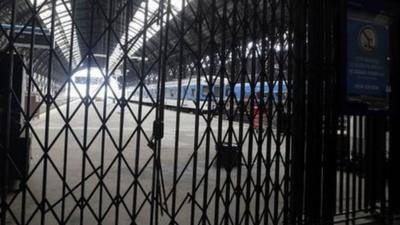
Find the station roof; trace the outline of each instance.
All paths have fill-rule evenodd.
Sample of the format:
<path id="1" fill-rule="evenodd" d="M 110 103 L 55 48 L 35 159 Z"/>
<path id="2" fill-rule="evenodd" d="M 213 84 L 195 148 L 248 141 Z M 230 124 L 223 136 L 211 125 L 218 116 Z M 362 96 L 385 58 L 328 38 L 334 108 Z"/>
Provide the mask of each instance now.
<path id="1" fill-rule="evenodd" d="M 159 57 L 160 48 L 163 37 L 160 30 L 167 17 L 166 12 L 170 2 L 170 30 L 167 45 L 170 52 L 168 58 L 170 63 L 176 63 L 179 50 L 175 44 L 181 40 L 185 41 L 183 55 L 195 53 L 199 42 L 210 42 L 209 38 L 212 34 L 216 46 L 223 44 L 228 47 L 234 31 L 239 37 L 246 26 L 243 20 L 244 8 L 241 1 L 185 0 L 14 0 L 3 0 L 0 4 L 0 49 L 7 49 L 6 25 L 11 24 L 12 8 L 15 7 L 15 24 L 25 27 L 30 26 L 40 27 L 35 36 L 45 36 L 50 47 L 50 34 L 54 33 L 54 52 L 44 48 L 35 49 L 33 57 L 36 72 L 46 74 L 49 63 L 48 56 L 52 54 L 55 61 L 54 68 L 61 80 L 68 74 L 69 68 L 79 70 L 78 66 L 92 66 L 105 67 L 107 60 L 110 70 L 123 68 L 124 55 L 128 56 L 129 60 L 136 61 L 143 59 L 150 62 Z M 235 6 L 237 19 L 222 18 L 223 10 L 231 11 Z M 17 49 L 21 55 L 29 56 L 30 48 Z M 258 36 L 262 29 L 249 30 L 253 36 Z M 203 20 L 201 29 L 196 22 L 199 17 Z M 251 15 L 252 6 L 248 5 L 247 14 Z M 216 26 L 212 29 L 211 20 L 215 21 Z M 215 3 L 213 10 L 207 7 Z M 250 37 L 250 32 L 242 34 Z M 201 9 L 202 17 L 199 16 L 199 9 Z M 202 48 L 207 49 L 207 43 Z M 183 31 L 181 25 L 184 20 Z M 232 31 L 232 27 L 239 28 Z M 230 21 L 224 25 L 224 21 Z M 234 27 L 231 23 L 237 23 Z M 32 20 L 34 14 L 36 19 Z M 230 17 L 231 13 L 225 16 Z M 222 30 L 226 30 L 223 35 Z"/>

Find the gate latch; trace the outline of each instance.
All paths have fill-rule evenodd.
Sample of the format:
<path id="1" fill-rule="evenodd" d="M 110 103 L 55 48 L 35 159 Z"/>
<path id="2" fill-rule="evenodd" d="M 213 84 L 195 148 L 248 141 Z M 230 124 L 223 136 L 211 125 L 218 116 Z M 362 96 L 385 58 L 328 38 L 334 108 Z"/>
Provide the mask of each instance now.
<path id="1" fill-rule="evenodd" d="M 157 140 L 161 140 L 163 138 L 164 132 L 164 126 L 163 121 L 159 120 L 155 120 L 153 123 L 153 131 L 151 139 L 149 143 L 148 144 L 149 147 L 154 150 L 156 149 L 156 146 L 155 141 Z"/>
<path id="2" fill-rule="evenodd" d="M 155 120 L 153 123 L 153 138 L 157 140 L 159 140 L 163 138 L 164 130 L 164 126 L 163 121 L 159 120 Z"/>

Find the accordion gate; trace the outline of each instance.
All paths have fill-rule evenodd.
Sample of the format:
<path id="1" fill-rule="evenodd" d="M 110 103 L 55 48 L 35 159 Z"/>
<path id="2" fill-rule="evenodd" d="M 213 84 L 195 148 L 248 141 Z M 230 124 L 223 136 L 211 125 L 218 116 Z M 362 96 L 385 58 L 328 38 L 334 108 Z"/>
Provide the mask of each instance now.
<path id="1" fill-rule="evenodd" d="M 361 169 L 368 151 L 366 144 L 367 130 L 385 129 L 370 125 L 374 119 L 357 116 L 342 116 L 337 112 L 338 82 L 338 17 L 340 4 L 331 1 L 295 0 L 66 0 L 3 0 L 0 4 L 0 48 L 5 54 L 0 61 L 8 57 L 10 70 L 21 63 L 26 81 L 24 102 L 15 94 L 13 82 L 8 82 L 4 100 L 8 106 L 18 105 L 17 112 L 23 120 L 17 136 L 30 138 L 30 170 L 26 173 L 20 171 L 10 154 L 14 150 L 12 124 L 14 111 L 9 106 L 5 113 L 5 134 L 1 141 L 2 166 L 2 187 L 11 185 L 9 170 L 17 168 L 20 183 L 15 193 L 1 189 L 1 224 L 264 224 L 330 224 L 342 218 L 346 221 L 356 220 L 361 212 L 384 211 L 386 188 L 370 187 Z M 219 164 L 217 150 L 223 146 L 238 149 L 238 166 L 226 169 Z M 79 70 L 87 74 L 83 85 L 73 80 Z M 358 171 L 346 162 L 355 157 L 360 160 Z M 384 161 L 386 148 L 377 154 Z M 1 76 L 18 76 L 14 71 Z M 193 104 L 189 110 L 185 105 L 185 101 Z M 367 193 L 384 193 L 367 197 Z M 380 140 L 390 139 L 385 134 Z M 94 79 L 95 70 L 99 78 Z M 192 94 L 189 85 L 195 90 Z"/>

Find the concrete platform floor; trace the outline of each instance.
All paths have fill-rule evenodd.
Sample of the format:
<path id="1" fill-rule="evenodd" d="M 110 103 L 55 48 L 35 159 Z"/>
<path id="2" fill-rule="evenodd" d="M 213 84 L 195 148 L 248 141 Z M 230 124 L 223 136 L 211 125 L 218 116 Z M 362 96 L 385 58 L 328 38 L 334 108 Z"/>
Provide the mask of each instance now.
<path id="1" fill-rule="evenodd" d="M 105 110 L 103 101 L 95 102 L 97 110 L 91 104 L 87 109 L 77 101 L 69 103 L 70 118 L 69 129 L 64 121 L 67 116 L 67 105 L 62 106 L 59 111 L 53 108 L 47 119 L 45 114 L 31 122 L 32 128 L 29 132 L 32 136 L 31 174 L 27 183 L 27 187 L 18 192 L 9 195 L 10 210 L 7 214 L 7 224 L 41 224 L 59 224 L 61 220 L 69 224 L 150 224 L 150 220 L 157 217 L 151 213 L 151 198 L 153 187 L 154 160 L 152 151 L 147 145 L 147 138 L 151 137 L 155 111 L 146 106 L 141 107 L 142 117 L 146 117 L 139 132 L 136 120 L 139 114 L 139 106 L 131 102 L 124 112 L 111 101 L 107 101 Z M 160 154 L 163 186 L 159 188 L 162 204 L 158 209 L 158 224 L 169 224 L 174 211 L 176 224 L 190 224 L 192 215 L 196 225 L 203 216 L 207 221 L 206 225 L 222 221 L 225 213 L 231 215 L 228 219 L 233 221 L 247 219 L 253 222 L 258 213 L 263 218 L 282 220 L 283 194 L 284 189 L 271 189 L 276 184 L 283 184 L 282 180 L 285 173 L 285 137 L 273 136 L 281 140 L 264 139 L 261 152 L 264 163 L 258 170 L 256 159 L 257 146 L 254 136 L 250 148 L 248 128 L 245 124 L 243 130 L 244 144 L 242 150 L 245 160 L 251 159 L 254 164 L 249 170 L 242 166 L 240 174 L 236 167 L 229 176 L 223 168 L 218 174 L 217 167 L 209 162 L 216 156 L 215 144 L 218 137 L 218 116 L 210 122 L 209 148 L 207 149 L 206 121 L 201 115 L 198 131 L 198 148 L 195 147 L 196 131 L 194 114 L 181 113 L 179 127 L 179 141 L 175 143 L 176 137 L 176 111 L 165 110 L 165 130 Z M 229 122 L 223 119 L 221 129 L 222 138 L 226 135 Z M 257 178 L 262 185 L 262 193 L 254 194 Z M 239 124 L 235 122 L 233 126 L 235 132 L 234 143 L 239 136 Z M 222 188 L 217 202 L 215 191 Z M 237 189 L 241 194 L 235 197 L 233 189 Z M 43 146 L 49 146 L 49 152 L 43 151 Z M 45 207 L 37 207 L 40 202 L 44 203 Z M 195 200 L 193 212 L 191 197 Z M 100 122 L 107 117 L 105 126 Z M 193 193 L 193 183 L 198 187 Z M 250 203 L 246 209 L 245 199 Z M 179 177 L 178 181 L 174 183 L 174 177 Z M 123 149 L 120 153 L 117 149 Z"/>

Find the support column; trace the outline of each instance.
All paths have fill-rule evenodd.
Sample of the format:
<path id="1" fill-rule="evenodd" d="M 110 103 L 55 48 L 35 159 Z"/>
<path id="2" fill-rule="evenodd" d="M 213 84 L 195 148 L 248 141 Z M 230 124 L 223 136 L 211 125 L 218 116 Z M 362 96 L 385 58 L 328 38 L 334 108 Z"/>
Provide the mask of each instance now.
<path id="1" fill-rule="evenodd" d="M 392 25 L 391 34 L 391 40 L 395 40 L 391 44 L 391 88 L 392 90 L 390 102 L 390 118 L 389 129 L 391 133 L 390 139 L 389 162 L 389 206 L 392 212 L 396 211 L 400 211 L 400 184 L 398 171 L 400 171 L 400 101 L 399 103 L 400 95 L 400 70 L 398 65 L 400 65 L 400 46 L 399 42 L 400 38 L 400 20 L 398 16 L 397 17 Z M 397 16 L 400 10 L 397 10 Z M 399 7 L 398 3 L 396 8 L 400 8 Z"/>

